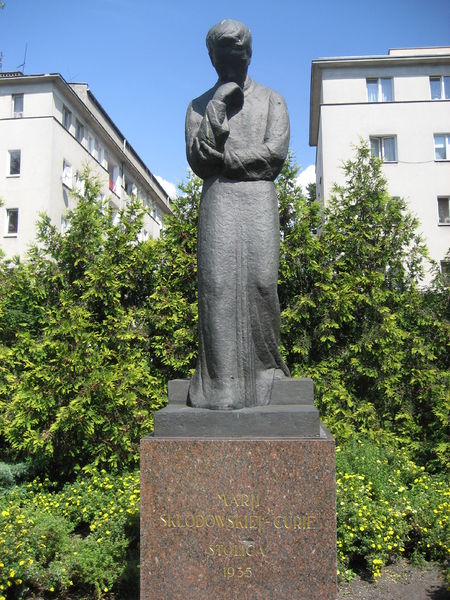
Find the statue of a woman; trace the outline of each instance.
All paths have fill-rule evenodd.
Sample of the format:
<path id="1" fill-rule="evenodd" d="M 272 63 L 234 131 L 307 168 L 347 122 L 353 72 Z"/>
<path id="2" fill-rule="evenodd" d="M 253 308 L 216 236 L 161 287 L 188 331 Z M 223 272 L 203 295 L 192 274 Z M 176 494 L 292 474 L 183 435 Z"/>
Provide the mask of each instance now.
<path id="1" fill-rule="evenodd" d="M 189 402 L 192 406 L 214 409 L 235 409 L 269 404 L 273 378 L 290 374 L 278 351 L 280 314 L 277 290 L 277 278 L 279 255 L 279 222 L 277 198 L 273 181 L 280 172 L 288 151 L 289 137 L 289 120 L 285 102 L 279 94 L 252 81 L 247 74 L 252 52 L 250 31 L 244 24 L 233 20 L 225 20 L 211 28 L 206 39 L 209 54 L 219 78 L 215 86 L 189 104 L 186 119 L 186 145 L 187 157 L 193 171 L 204 180 L 199 212 L 198 239 L 199 350 L 197 366 L 189 387 Z"/>

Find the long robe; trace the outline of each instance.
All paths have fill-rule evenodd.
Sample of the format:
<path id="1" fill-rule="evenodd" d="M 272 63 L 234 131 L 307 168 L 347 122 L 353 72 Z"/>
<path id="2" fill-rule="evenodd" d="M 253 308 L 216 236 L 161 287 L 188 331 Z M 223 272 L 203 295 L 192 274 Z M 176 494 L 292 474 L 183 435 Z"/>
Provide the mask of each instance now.
<path id="1" fill-rule="evenodd" d="M 279 94 L 246 78 L 242 107 L 228 112 L 225 103 L 212 97 L 219 84 L 189 104 L 186 117 L 186 145 L 187 157 L 193 171 L 204 180 L 199 212 L 198 235 L 199 349 L 196 371 L 190 383 L 189 401 L 192 406 L 214 409 L 230 409 L 269 404 L 273 378 L 290 374 L 278 351 L 280 312 L 277 291 L 277 279 L 279 255 L 279 219 L 277 198 L 273 181 L 280 172 L 288 151 L 289 137 L 289 120 L 285 102 Z M 204 152 L 205 144 L 212 149 L 212 153 Z"/>

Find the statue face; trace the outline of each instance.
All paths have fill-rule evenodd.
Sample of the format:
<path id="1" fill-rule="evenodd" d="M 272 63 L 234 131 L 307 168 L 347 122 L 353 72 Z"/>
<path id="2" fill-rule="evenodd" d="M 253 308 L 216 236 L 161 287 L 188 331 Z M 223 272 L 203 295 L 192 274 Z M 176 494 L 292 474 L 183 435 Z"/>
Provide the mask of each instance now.
<path id="1" fill-rule="evenodd" d="M 245 81 L 249 64 L 251 59 L 251 49 L 236 45 L 225 39 L 222 43 L 217 45 L 210 56 L 213 64 L 218 74 L 219 78 L 222 82 L 235 82 L 241 86 Z"/>

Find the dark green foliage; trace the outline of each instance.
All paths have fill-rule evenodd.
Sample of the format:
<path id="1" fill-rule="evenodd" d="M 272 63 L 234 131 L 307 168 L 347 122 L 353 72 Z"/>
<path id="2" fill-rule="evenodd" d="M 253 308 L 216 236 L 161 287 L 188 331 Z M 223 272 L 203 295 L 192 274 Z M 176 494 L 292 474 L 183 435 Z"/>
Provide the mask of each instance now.
<path id="1" fill-rule="evenodd" d="M 4 462 L 0 462 L 0 494 L 3 488 L 8 488 L 21 481 L 25 479 L 29 472 L 29 469 L 26 463 L 10 464 Z"/>
<path id="2" fill-rule="evenodd" d="M 190 376 L 195 365 L 197 341 L 196 231 L 201 181 L 192 175 L 182 189 L 160 240 L 138 243 L 143 208 L 133 202 L 124 210 L 117 225 L 113 225 L 110 212 L 99 202 L 97 185 L 90 180 L 71 217 L 71 228 L 63 237 L 44 218 L 40 225 L 40 247 L 33 248 L 26 263 L 1 263 L 0 430 L 7 460 L 33 457 L 35 465 L 66 471 L 94 464 L 122 467 L 136 460 L 138 439 L 152 428 L 152 411 L 163 405 L 167 379 Z M 281 243 L 279 289 L 282 312 L 282 352 L 293 375 L 313 377 L 322 416 L 340 441 L 348 438 L 358 429 L 374 436 L 381 430 L 402 441 L 417 460 L 436 466 L 444 463 L 447 449 L 448 405 L 448 292 L 440 280 L 428 289 L 419 288 L 426 251 L 416 231 L 416 222 L 401 199 L 389 197 L 381 172 L 381 165 L 363 145 L 345 166 L 347 185 L 336 189 L 326 209 L 317 204 L 313 185 L 305 196 L 296 183 L 297 168 L 290 157 L 276 183 L 280 200 Z"/>
<path id="3" fill-rule="evenodd" d="M 346 186 L 336 188 L 327 208 L 320 213 L 317 203 L 304 197 L 294 183 L 295 172 L 288 163 L 279 180 L 283 240 L 280 270 L 280 297 L 282 308 L 282 338 L 287 361 L 294 375 L 309 375 L 315 380 L 320 412 L 339 439 L 349 438 L 355 430 L 375 431 L 385 429 L 401 438 L 420 461 L 444 462 L 446 447 L 445 429 L 448 425 L 448 376 L 445 350 L 448 343 L 449 326 L 446 314 L 448 300 L 444 288 L 437 283 L 427 291 L 419 288 L 426 251 L 416 230 L 417 222 L 408 212 L 403 200 L 389 196 L 381 171 L 381 163 L 371 156 L 369 149 L 363 145 L 356 150 L 355 159 L 345 164 Z"/>
<path id="4" fill-rule="evenodd" d="M 68 475 L 75 469 L 89 465 L 107 465 L 113 469 L 137 462 L 139 438 L 152 429 L 152 411 L 162 406 L 161 381 L 151 372 L 146 311 L 143 304 L 153 285 L 153 242 L 138 243 L 144 210 L 137 200 L 131 200 L 114 224 L 109 206 L 100 200 L 98 183 L 85 175 L 85 194 L 79 195 L 76 209 L 69 214 L 70 228 L 65 235 L 60 234 L 45 216 L 39 222 L 38 245 L 30 250 L 27 262 L 3 265 L 2 306 L 1 316 L 4 323 L 0 373 L 0 427 L 6 442 L 21 456 L 31 459 L 41 469 Z"/>
<path id="5" fill-rule="evenodd" d="M 155 287 L 147 302 L 149 322 L 151 329 L 151 349 L 154 365 L 166 381 L 173 378 L 183 378 L 188 376 L 194 367 L 197 349 L 197 262 L 196 258 L 197 244 L 197 228 L 198 210 L 202 181 L 192 174 L 188 181 L 180 187 L 181 194 L 172 205 L 173 215 L 166 218 L 164 231 L 161 238 L 156 245 L 155 254 Z"/>

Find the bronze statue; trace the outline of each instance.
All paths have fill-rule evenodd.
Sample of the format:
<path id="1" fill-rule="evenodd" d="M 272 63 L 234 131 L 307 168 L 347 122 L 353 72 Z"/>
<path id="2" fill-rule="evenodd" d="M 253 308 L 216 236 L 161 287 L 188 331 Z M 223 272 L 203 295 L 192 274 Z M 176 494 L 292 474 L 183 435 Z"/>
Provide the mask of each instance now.
<path id="1" fill-rule="evenodd" d="M 284 99 L 277 93 L 253 81 L 247 74 L 252 52 L 251 32 L 244 24 L 233 20 L 223 20 L 209 30 L 206 40 L 209 55 L 219 77 L 215 86 L 190 103 L 186 117 L 186 153 L 191 168 L 204 182 L 199 213 L 198 239 L 199 341 L 198 365 L 189 387 L 189 403 L 194 407 L 229 410 L 269 404 L 273 378 L 290 375 L 278 350 L 280 313 L 277 291 L 277 277 L 279 257 L 279 219 L 277 198 L 273 181 L 279 173 L 287 155 L 289 140 L 289 118 Z"/>

